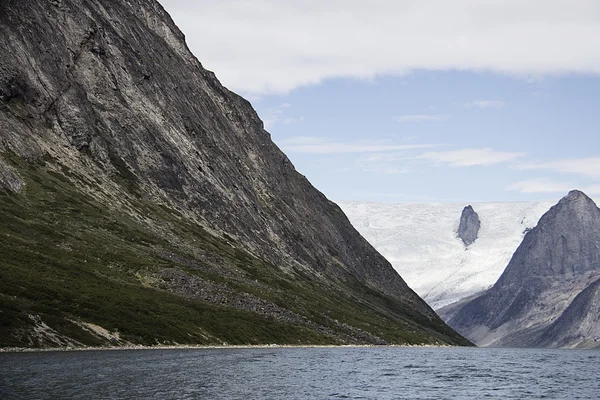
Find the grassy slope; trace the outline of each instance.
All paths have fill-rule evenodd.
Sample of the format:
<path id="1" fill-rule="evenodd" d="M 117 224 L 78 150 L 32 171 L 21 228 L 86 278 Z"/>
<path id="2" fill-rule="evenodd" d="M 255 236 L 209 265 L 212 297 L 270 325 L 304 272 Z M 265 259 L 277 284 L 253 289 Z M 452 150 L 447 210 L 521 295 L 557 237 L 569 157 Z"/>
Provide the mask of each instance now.
<path id="1" fill-rule="evenodd" d="M 139 214 L 150 218 L 142 223 L 131 214 L 110 208 L 86 194 L 72 183 L 86 181 L 64 168 L 58 174 L 43 162 L 33 164 L 9 155 L 3 155 L 4 160 L 10 160 L 26 183 L 23 194 L 0 193 L 0 347 L 13 346 L 39 347 L 51 344 L 30 334 L 35 324 L 30 315 L 39 316 L 43 322 L 59 333 L 86 345 L 110 344 L 70 321 L 82 321 L 99 325 L 112 332 L 119 332 L 121 338 L 129 342 L 149 345 L 161 343 L 198 344 L 256 344 L 260 343 L 313 344 L 342 343 L 339 338 L 316 330 L 233 308 L 181 297 L 164 290 L 156 276 L 161 269 L 176 268 L 213 282 L 226 283 L 231 289 L 252 294 L 291 310 L 335 331 L 346 333 L 334 320 L 347 323 L 370 332 L 392 343 L 431 343 L 444 340 L 440 335 L 428 330 L 424 332 L 410 321 L 417 319 L 410 311 L 356 282 L 348 282 L 354 289 L 351 293 L 324 287 L 309 276 L 291 276 L 235 248 L 234 244 L 209 234 L 200 227 L 183 219 L 177 212 L 152 203 L 137 201 L 135 206 Z M 452 333 L 434 323 L 431 327 Z"/>

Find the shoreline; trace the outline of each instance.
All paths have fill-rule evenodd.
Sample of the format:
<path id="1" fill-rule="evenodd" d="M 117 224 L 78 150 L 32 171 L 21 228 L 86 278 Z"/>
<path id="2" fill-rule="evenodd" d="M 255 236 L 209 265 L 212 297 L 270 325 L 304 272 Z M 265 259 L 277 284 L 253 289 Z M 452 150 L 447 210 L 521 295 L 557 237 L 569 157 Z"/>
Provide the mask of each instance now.
<path id="1" fill-rule="evenodd" d="M 425 344 L 415 345 L 296 345 L 274 344 L 264 344 L 260 345 L 161 345 L 153 346 L 133 345 L 105 347 L 98 346 L 82 347 L 59 347 L 37 348 L 28 348 L 14 347 L 0 348 L 0 353 L 27 353 L 50 352 L 69 352 L 92 351 L 117 351 L 140 350 L 191 350 L 196 349 L 200 350 L 229 349 L 270 349 L 293 348 L 297 349 L 324 348 L 445 348 L 458 347 L 460 346 L 442 345 L 429 345 Z"/>

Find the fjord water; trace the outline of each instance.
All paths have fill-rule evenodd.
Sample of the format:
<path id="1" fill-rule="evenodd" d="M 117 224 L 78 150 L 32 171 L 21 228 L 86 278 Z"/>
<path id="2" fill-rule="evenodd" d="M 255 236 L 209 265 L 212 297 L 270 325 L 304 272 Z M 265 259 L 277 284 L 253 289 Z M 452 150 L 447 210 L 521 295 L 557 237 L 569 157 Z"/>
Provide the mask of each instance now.
<path id="1" fill-rule="evenodd" d="M 0 354 L 0 399 L 40 399 L 44 398 L 79 399 L 112 399 L 135 398 L 174 399 L 384 399 L 517 399 L 538 398 L 561 399 L 600 399 L 600 351 L 588 350 L 442 348 L 258 348 L 238 349 L 191 349 L 10 353 Z"/>

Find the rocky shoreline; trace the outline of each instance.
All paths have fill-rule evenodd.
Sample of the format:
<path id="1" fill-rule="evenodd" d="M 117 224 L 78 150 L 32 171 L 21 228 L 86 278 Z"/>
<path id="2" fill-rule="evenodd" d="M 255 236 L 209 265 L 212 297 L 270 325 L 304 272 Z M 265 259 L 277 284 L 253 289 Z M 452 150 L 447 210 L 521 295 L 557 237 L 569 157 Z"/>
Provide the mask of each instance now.
<path id="1" fill-rule="evenodd" d="M 24 353 L 47 352 L 64 352 L 87 351 L 117 351 L 140 350 L 191 350 L 196 349 L 200 350 L 229 349 L 268 349 L 291 348 L 299 349 L 322 348 L 448 348 L 457 346 L 424 344 L 414 345 L 285 345 L 275 344 L 253 345 L 226 345 L 184 345 L 162 346 L 138 346 L 134 345 L 130 346 L 106 347 L 63 347 L 41 348 L 0 348 L 0 353 Z"/>

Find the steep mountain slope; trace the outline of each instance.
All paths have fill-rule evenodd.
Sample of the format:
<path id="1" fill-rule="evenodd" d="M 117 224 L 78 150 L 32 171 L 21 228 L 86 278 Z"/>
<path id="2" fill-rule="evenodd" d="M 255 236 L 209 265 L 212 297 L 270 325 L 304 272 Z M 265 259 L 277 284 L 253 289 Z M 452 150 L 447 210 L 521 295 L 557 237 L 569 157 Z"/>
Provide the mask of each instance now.
<path id="1" fill-rule="evenodd" d="M 577 295 L 567 308 L 555 322 L 547 329 L 543 333 L 538 340 L 537 345 L 545 347 L 600 347 L 600 278 L 587 287 Z"/>
<path id="2" fill-rule="evenodd" d="M 580 191 L 572 191 L 542 217 L 536 227 L 527 233 L 504 272 L 493 287 L 480 296 L 454 309 L 443 310 L 444 316 L 452 326 L 479 345 L 510 346 L 591 346 L 600 334 L 597 311 L 598 281 L 600 277 L 600 211 L 592 200 Z"/>
<path id="3" fill-rule="evenodd" d="M 472 209 L 478 214 L 481 225 L 475 241 L 467 247 L 457 235 L 463 204 L 398 204 L 355 202 L 341 202 L 340 205 L 353 224 L 374 247 L 389 260 L 410 286 L 435 309 L 475 294 L 492 286 L 500 276 L 523 237 L 525 231 L 535 226 L 540 216 L 552 206 L 552 202 L 504 203 L 472 203 Z"/>
<path id="4" fill-rule="evenodd" d="M 445 325 L 405 283 L 387 262 L 354 230 L 341 210 L 312 187 L 273 143 L 250 103 L 226 89 L 190 54 L 182 35 L 163 8 L 154 0 L 111 1 L 107 0 L 5 0 L 0 3 L 0 160 L 1 204 L 0 283 L 0 345 L 34 346 L 111 343 L 266 343 L 468 343 Z"/>

